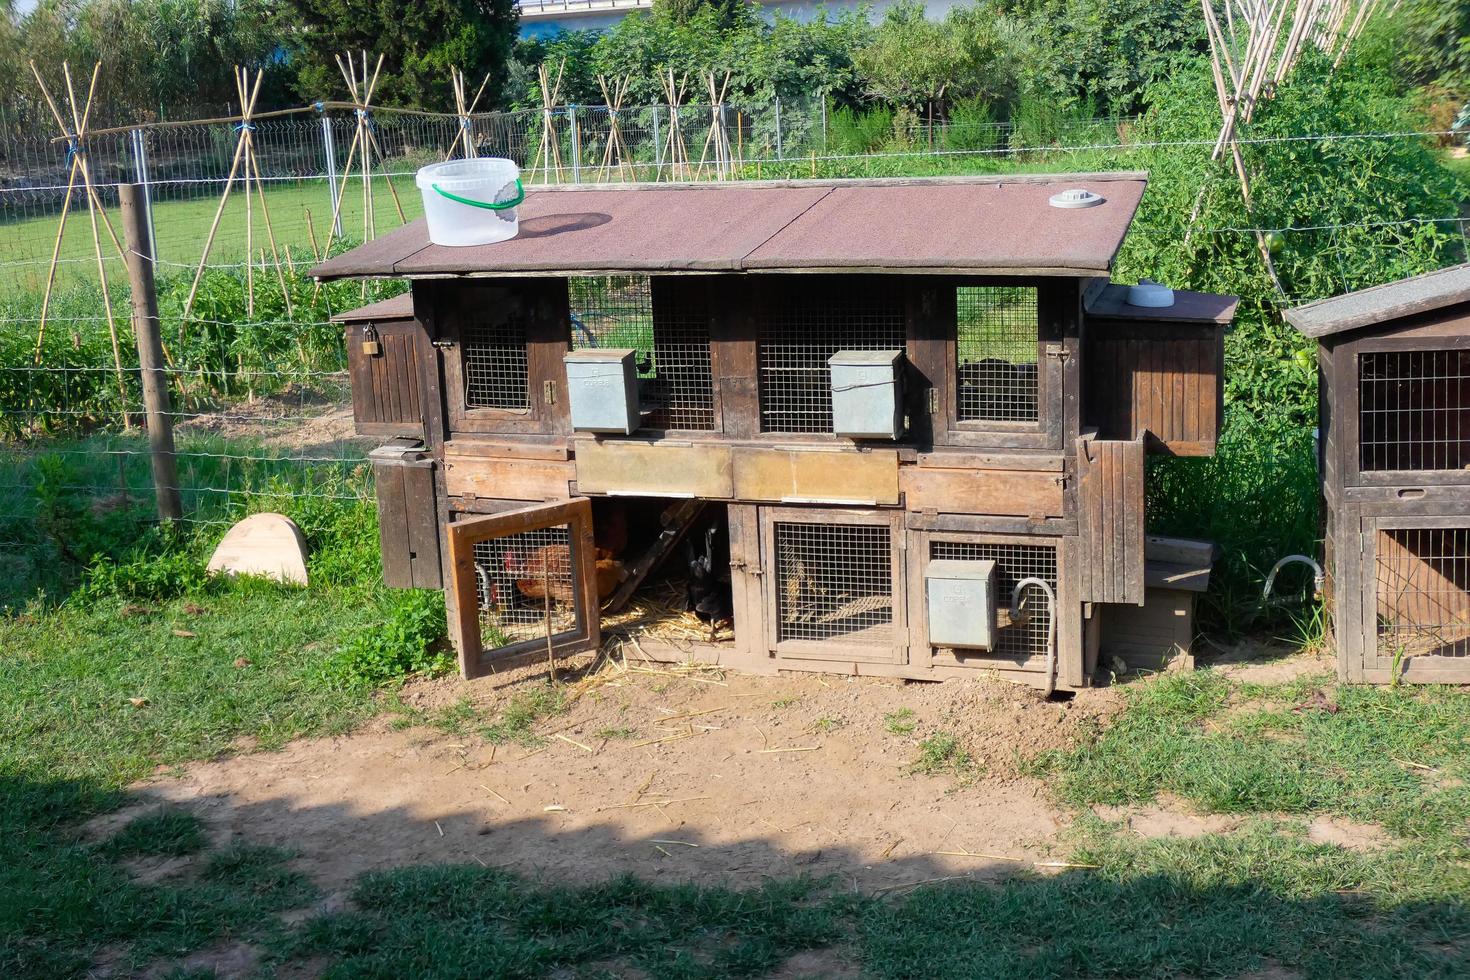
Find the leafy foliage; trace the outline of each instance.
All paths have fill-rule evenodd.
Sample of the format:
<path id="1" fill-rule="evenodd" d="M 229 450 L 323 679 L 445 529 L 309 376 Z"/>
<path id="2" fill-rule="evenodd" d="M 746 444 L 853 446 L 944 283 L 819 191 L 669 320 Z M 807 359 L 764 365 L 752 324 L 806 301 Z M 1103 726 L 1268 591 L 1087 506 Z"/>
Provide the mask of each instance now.
<path id="1" fill-rule="evenodd" d="M 452 662 L 436 648 L 447 632 L 443 594 L 437 591 L 401 590 L 392 592 L 381 602 L 383 614 L 381 621 L 349 638 L 323 669 L 327 679 L 343 686 L 375 686 L 413 674 L 441 674 L 452 668 Z"/>

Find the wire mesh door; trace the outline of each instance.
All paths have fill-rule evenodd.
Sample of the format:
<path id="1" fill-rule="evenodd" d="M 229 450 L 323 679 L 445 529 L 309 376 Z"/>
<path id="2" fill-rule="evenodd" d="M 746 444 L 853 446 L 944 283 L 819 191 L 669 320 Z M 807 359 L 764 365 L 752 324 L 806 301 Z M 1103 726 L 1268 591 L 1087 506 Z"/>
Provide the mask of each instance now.
<path id="1" fill-rule="evenodd" d="M 1373 474 L 1447 471 L 1469 481 L 1466 471 L 1470 466 L 1470 347 L 1455 348 L 1371 350 L 1361 352 L 1357 357 L 1358 471 L 1371 479 Z"/>
<path id="2" fill-rule="evenodd" d="M 1455 669 L 1461 672 L 1460 681 L 1470 680 L 1470 519 L 1462 516 L 1405 520 L 1378 519 L 1366 522 L 1364 541 L 1367 592 L 1365 610 L 1370 666 L 1393 669 Z"/>
<path id="3" fill-rule="evenodd" d="M 594 648 L 600 640 L 590 499 L 578 498 L 570 501 L 529 507 L 487 516 L 469 517 L 449 524 L 449 544 L 457 609 L 453 624 L 466 676 L 475 676 L 494 663 L 522 656 L 557 656 Z"/>
<path id="4" fill-rule="evenodd" d="M 903 528 L 901 515 L 816 508 L 763 508 L 762 546 L 765 575 L 769 649 L 778 657 L 892 663 L 903 663 L 907 653 L 905 590 L 903 571 Z"/>
<path id="5" fill-rule="evenodd" d="M 1032 585 L 1021 590 L 1021 616 L 1013 618 L 1010 606 L 1012 593 L 1018 581 L 1034 577 L 1048 583 L 1054 596 L 1060 597 L 1059 554 L 1056 539 L 1007 535 L 990 535 L 949 532 L 928 532 L 917 535 L 914 547 L 916 558 L 911 569 L 913 602 L 912 609 L 914 648 L 926 652 L 930 664 L 1043 671 L 1049 642 L 1059 643 L 1060 629 L 1052 629 L 1057 611 L 1050 605 L 1044 590 Z M 930 560 L 995 561 L 993 602 L 996 606 L 996 631 L 993 649 L 960 651 L 930 646 L 923 600 L 924 574 Z"/>

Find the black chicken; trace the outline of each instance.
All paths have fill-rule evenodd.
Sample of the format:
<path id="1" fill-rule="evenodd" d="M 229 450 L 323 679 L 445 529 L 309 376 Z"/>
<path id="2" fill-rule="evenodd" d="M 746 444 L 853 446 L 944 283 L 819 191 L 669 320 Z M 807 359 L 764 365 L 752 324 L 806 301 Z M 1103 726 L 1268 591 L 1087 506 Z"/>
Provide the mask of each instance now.
<path id="1" fill-rule="evenodd" d="M 718 525 L 712 525 L 704 532 L 702 553 L 698 552 L 693 540 L 685 539 L 684 546 L 688 574 L 687 587 L 689 608 L 703 622 L 714 624 L 730 621 L 733 617 L 733 604 L 727 531 Z"/>

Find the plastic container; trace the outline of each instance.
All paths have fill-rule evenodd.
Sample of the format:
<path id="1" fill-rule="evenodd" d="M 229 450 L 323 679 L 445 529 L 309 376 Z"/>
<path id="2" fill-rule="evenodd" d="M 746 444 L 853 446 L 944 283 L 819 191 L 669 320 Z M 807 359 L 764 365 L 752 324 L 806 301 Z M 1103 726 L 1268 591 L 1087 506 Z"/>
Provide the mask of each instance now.
<path id="1" fill-rule="evenodd" d="M 422 195 L 430 240 L 433 244 L 448 246 L 475 246 L 503 241 L 514 237 L 518 230 L 516 207 L 525 199 L 518 167 L 513 161 L 501 158 L 473 158 L 434 164 L 421 168 L 415 178 Z"/>

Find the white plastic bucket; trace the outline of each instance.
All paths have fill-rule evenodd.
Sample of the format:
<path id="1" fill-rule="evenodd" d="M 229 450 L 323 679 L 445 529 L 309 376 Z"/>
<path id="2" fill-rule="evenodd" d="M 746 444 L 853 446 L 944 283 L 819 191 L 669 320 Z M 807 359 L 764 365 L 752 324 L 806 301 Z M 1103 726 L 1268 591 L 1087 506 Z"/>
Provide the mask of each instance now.
<path id="1" fill-rule="evenodd" d="M 518 167 L 513 161 L 501 158 L 472 158 L 434 164 L 421 168 L 416 175 L 416 183 L 422 194 L 430 241 L 435 244 L 449 246 L 469 246 L 489 244 L 513 238 L 518 230 L 516 207 L 524 198 Z"/>

